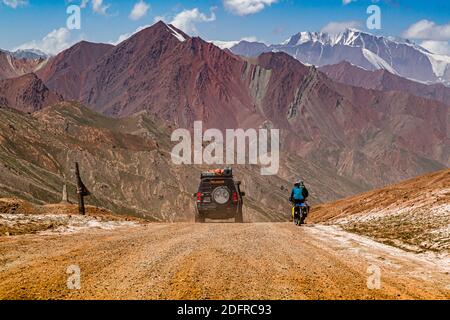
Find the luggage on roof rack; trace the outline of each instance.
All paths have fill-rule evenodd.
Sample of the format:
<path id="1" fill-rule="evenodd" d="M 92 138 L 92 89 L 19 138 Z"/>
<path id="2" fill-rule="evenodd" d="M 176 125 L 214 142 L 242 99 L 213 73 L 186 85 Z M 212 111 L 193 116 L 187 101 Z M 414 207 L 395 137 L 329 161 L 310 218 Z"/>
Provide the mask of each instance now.
<path id="1" fill-rule="evenodd" d="M 220 169 L 210 170 L 206 172 L 202 172 L 201 174 L 201 178 L 216 177 L 233 177 L 232 168 L 226 168 L 224 169 Z"/>

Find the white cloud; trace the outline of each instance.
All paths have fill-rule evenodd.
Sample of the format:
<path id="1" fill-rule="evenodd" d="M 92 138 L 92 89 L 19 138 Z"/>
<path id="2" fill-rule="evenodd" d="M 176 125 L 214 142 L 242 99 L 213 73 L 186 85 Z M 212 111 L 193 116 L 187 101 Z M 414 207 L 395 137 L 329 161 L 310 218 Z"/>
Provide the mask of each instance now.
<path id="1" fill-rule="evenodd" d="M 154 21 L 154 23 L 156 23 L 160 21 L 166 22 L 167 20 L 168 19 L 164 16 L 155 16 Z"/>
<path id="2" fill-rule="evenodd" d="M 141 0 L 135 4 L 129 16 L 130 19 L 134 20 L 138 20 L 145 16 L 150 8 L 150 5 L 149 5 L 142 0 Z"/>
<path id="3" fill-rule="evenodd" d="M 110 5 L 105 4 L 104 5 L 103 0 L 92 0 L 92 7 L 94 12 L 99 14 L 106 15 L 107 13 L 107 11 L 110 6 Z"/>
<path id="4" fill-rule="evenodd" d="M 356 2 L 358 0 L 342 0 L 343 5 L 347 5 L 353 2 Z"/>
<path id="5" fill-rule="evenodd" d="M 179 29 L 185 32 L 185 33 L 189 33 L 193 34 L 197 33 L 196 24 L 203 22 L 211 22 L 216 20 L 216 16 L 213 7 L 211 10 L 210 16 L 205 15 L 204 13 L 200 12 L 198 8 L 196 8 L 189 10 L 184 10 L 175 16 L 170 23 Z"/>
<path id="6" fill-rule="evenodd" d="M 68 0 L 69 3 L 78 2 L 81 9 L 82 8 L 86 8 L 90 1 L 91 3 L 93 12 L 98 13 L 96 14 L 106 15 L 108 10 L 110 6 L 109 4 L 105 4 L 103 0 Z"/>
<path id="7" fill-rule="evenodd" d="M 80 8 L 86 8 L 88 3 L 89 3 L 89 0 L 68 0 L 69 3 L 73 3 L 75 2 L 79 4 Z"/>
<path id="8" fill-rule="evenodd" d="M 113 45 L 117 45 L 126 40 L 135 34 L 151 26 L 149 25 L 146 25 L 138 27 L 135 31 L 134 31 L 130 33 L 127 33 L 120 35 L 118 39 L 114 41 L 110 41 L 109 43 Z"/>
<path id="9" fill-rule="evenodd" d="M 450 43 L 446 41 L 442 41 L 426 40 L 419 44 L 423 47 L 433 53 L 439 54 L 450 55 Z"/>
<path id="10" fill-rule="evenodd" d="M 55 55 L 64 50 L 70 47 L 81 39 L 72 39 L 70 31 L 66 28 L 60 28 L 52 31 L 48 34 L 41 40 L 35 40 L 25 43 L 14 49 L 14 51 L 20 49 L 37 49 L 49 54 Z"/>
<path id="11" fill-rule="evenodd" d="M 238 41 L 225 41 L 217 40 L 213 40 L 208 42 L 215 44 L 214 45 L 222 49 L 229 49 L 233 47 L 234 46 L 240 42 Z"/>
<path id="12" fill-rule="evenodd" d="M 341 22 L 331 22 L 324 26 L 321 31 L 325 33 L 333 34 L 337 34 L 343 32 L 347 29 L 352 28 L 359 28 L 362 24 L 358 21 L 343 21 Z"/>
<path id="13" fill-rule="evenodd" d="M 2 0 L 3 3 L 8 6 L 15 9 L 18 7 L 27 5 L 28 4 L 28 0 Z"/>
<path id="14" fill-rule="evenodd" d="M 254 36 L 250 36 L 248 37 L 244 37 L 239 40 L 241 41 L 256 42 L 260 42 L 262 43 L 263 41 L 258 40 L 258 38 Z"/>
<path id="15" fill-rule="evenodd" d="M 442 25 L 439 25 L 432 21 L 424 19 L 417 22 L 409 27 L 404 33 L 404 37 L 412 39 L 430 40 L 439 41 L 446 41 L 450 40 L 450 23 Z"/>
<path id="16" fill-rule="evenodd" d="M 257 13 L 265 9 L 266 7 L 278 2 L 278 0 L 223 0 L 224 7 L 229 11 L 237 15 L 243 16 Z"/>
<path id="17" fill-rule="evenodd" d="M 256 37 L 250 36 L 252 37 L 246 37 L 242 38 L 238 41 L 227 41 L 215 40 L 209 41 L 218 47 L 222 49 L 229 49 L 236 45 L 241 41 L 255 42 L 259 42 L 259 41 Z"/>

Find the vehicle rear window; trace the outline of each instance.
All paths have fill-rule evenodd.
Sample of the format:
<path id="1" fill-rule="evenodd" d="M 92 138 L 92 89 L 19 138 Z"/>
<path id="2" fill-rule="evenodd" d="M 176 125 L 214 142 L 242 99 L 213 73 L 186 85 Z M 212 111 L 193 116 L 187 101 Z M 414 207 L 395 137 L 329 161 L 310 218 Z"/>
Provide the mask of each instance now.
<path id="1" fill-rule="evenodd" d="M 217 178 L 214 178 L 210 179 L 203 179 L 201 182 L 200 187 L 200 191 L 206 191 L 215 189 L 215 187 L 224 185 L 230 188 L 230 190 L 234 191 L 235 190 L 234 183 L 232 179 Z"/>

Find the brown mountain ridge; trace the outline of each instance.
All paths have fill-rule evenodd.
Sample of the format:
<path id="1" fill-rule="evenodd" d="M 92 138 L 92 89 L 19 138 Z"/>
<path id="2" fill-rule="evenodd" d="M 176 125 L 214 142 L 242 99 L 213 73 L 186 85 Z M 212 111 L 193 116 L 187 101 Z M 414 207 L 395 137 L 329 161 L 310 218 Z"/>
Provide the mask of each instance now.
<path id="1" fill-rule="evenodd" d="M 48 89 L 44 82 L 34 74 L 30 73 L 16 78 L 0 80 L 0 107 L 7 107 L 16 109 L 25 112 L 34 112 L 62 101 L 62 97 L 58 94 Z"/>
<path id="2" fill-rule="evenodd" d="M 436 100 L 448 105 L 450 104 L 450 88 L 440 84 L 429 85 L 407 79 L 391 73 L 389 71 L 382 69 L 374 71 L 370 71 L 351 64 L 348 62 L 344 61 L 335 65 L 328 65 L 320 68 L 320 70 L 333 80 L 349 85 L 382 91 L 397 91 L 406 92 L 413 95 L 429 99 Z"/>

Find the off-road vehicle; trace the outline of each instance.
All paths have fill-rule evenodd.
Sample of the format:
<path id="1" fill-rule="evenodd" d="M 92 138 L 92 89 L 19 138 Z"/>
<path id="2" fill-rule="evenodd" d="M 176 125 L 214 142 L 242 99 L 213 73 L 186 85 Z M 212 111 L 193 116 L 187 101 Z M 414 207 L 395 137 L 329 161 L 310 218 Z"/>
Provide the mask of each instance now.
<path id="1" fill-rule="evenodd" d="M 206 218 L 211 219 L 229 219 L 234 218 L 236 223 L 243 223 L 243 198 L 246 194 L 240 190 L 241 181 L 235 181 L 233 177 L 233 173 L 231 168 L 227 168 L 222 170 L 215 170 L 202 173 L 198 192 L 194 195 L 196 199 L 195 220 L 196 223 L 204 223 Z"/>

